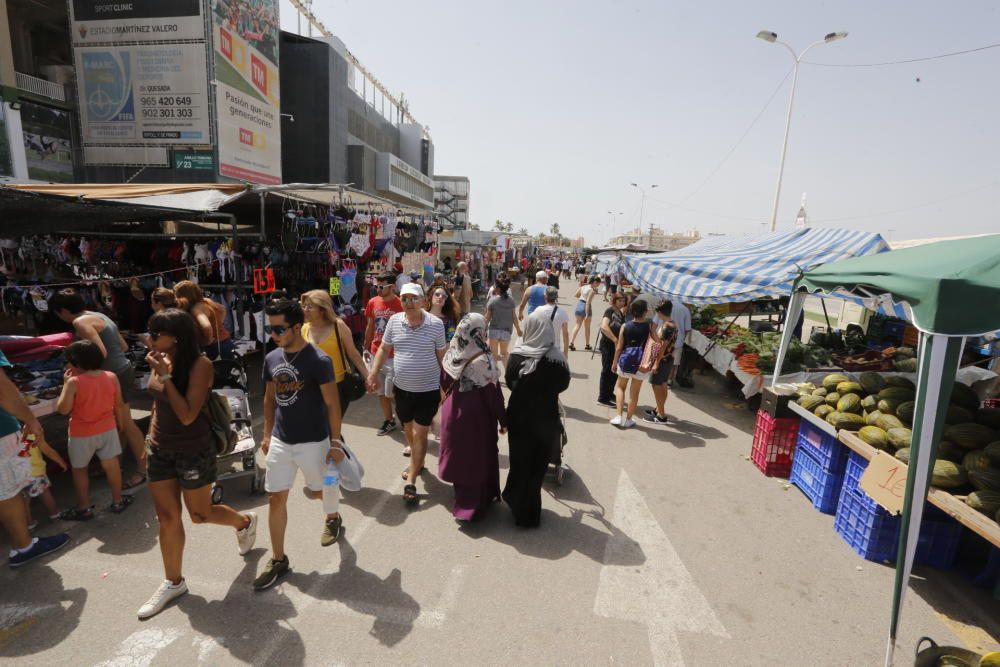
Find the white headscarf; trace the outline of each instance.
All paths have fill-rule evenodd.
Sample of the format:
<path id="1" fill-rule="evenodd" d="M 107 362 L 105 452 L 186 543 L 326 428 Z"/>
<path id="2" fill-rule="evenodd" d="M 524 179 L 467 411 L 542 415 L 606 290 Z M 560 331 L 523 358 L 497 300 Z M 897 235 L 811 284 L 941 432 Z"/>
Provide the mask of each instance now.
<path id="1" fill-rule="evenodd" d="M 543 357 L 566 366 L 566 360 L 562 353 L 555 344 L 555 333 L 553 323 L 547 313 L 536 311 L 525 320 L 523 335 L 511 353 L 526 357 L 518 375 L 523 377 L 531 373 L 537 368 L 538 362 Z"/>
<path id="2" fill-rule="evenodd" d="M 498 381 L 499 373 L 488 347 L 485 318 L 479 313 L 469 313 L 460 320 L 443 361 L 443 369 L 451 377 L 459 382 L 458 390 L 463 392 L 482 387 Z"/>

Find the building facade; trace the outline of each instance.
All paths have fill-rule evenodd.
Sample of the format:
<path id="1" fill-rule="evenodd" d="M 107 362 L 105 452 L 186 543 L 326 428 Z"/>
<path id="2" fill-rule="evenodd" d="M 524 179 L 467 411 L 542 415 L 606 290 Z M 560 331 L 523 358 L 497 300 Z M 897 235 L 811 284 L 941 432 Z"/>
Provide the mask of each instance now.
<path id="1" fill-rule="evenodd" d="M 469 214 L 470 182 L 468 177 L 460 176 L 433 175 L 435 193 L 434 197 L 435 209 L 438 219 L 449 223 L 457 229 L 467 229 L 469 225 Z"/>
<path id="2" fill-rule="evenodd" d="M 650 226 L 650 228 L 643 230 L 637 228 L 617 236 L 609 240 L 608 246 L 624 246 L 629 245 L 644 246 L 651 249 L 667 251 L 681 249 L 701 240 L 701 236 L 696 230 L 680 233 L 668 233 L 656 226 Z"/>
<path id="3" fill-rule="evenodd" d="M 433 179 L 434 147 L 426 128 L 406 118 L 403 110 L 387 101 L 349 59 L 345 44 L 336 37 L 307 37 L 281 32 L 282 128 L 283 142 L 282 169 L 286 182 L 351 184 L 356 188 L 414 207 L 430 209 L 434 208 L 435 192 Z"/>

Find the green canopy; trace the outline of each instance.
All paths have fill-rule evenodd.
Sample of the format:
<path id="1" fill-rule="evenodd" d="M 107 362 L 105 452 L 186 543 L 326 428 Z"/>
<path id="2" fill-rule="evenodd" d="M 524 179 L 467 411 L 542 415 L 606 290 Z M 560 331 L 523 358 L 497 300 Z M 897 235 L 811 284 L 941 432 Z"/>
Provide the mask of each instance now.
<path id="1" fill-rule="evenodd" d="M 859 296 L 890 298 L 895 303 L 906 302 L 911 310 L 913 324 L 923 332 L 955 336 L 978 335 L 1000 329 L 1000 243 L 999 234 L 939 242 L 836 262 L 807 271 L 796 283 L 796 289 L 805 288 L 811 292 L 846 292 Z"/>
<path id="2" fill-rule="evenodd" d="M 1000 330 L 1000 234 L 940 242 L 827 264 L 806 272 L 796 281 L 785 321 L 797 321 L 808 291 L 859 297 L 871 308 L 900 303 L 910 311 L 912 321 L 921 331 L 919 346 L 919 366 L 908 470 L 896 564 L 896 573 L 885 661 L 886 667 L 891 665 L 905 595 L 914 559 L 937 444 L 940 440 L 965 337 Z M 778 377 L 792 337 L 792 327 L 785 327 L 773 378 Z"/>

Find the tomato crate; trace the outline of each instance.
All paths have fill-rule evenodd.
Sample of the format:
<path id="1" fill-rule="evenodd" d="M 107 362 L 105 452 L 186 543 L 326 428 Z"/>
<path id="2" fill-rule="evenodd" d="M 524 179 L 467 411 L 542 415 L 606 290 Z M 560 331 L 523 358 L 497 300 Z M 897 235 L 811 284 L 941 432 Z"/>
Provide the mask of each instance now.
<path id="1" fill-rule="evenodd" d="M 791 470 L 790 481 L 804 492 L 818 511 L 828 514 L 832 514 L 836 511 L 838 500 L 844 480 L 844 474 L 829 472 L 815 456 L 811 448 L 799 445 L 795 454 Z"/>
<path id="2" fill-rule="evenodd" d="M 798 431 L 797 450 L 807 449 L 812 454 L 814 459 L 819 462 L 826 471 L 836 474 L 843 474 L 845 469 L 848 451 L 847 447 L 840 443 L 836 436 L 828 434 L 820 428 L 803 419 Z"/>
<path id="3" fill-rule="evenodd" d="M 757 414 L 751 458 L 755 465 L 767 476 L 787 477 L 790 473 L 800 422 L 799 418 L 777 418 L 760 409 Z"/>

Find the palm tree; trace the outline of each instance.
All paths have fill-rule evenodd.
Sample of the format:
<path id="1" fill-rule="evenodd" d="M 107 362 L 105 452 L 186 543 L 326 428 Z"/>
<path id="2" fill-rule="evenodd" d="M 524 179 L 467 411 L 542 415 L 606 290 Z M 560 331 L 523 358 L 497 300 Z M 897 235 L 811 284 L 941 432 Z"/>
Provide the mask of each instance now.
<path id="1" fill-rule="evenodd" d="M 470 224 L 469 227 L 470 230 L 479 231 L 480 229 L 480 225 L 476 224 Z"/>
<path id="2" fill-rule="evenodd" d="M 495 222 L 493 229 L 494 231 L 498 231 L 503 232 L 505 229 L 505 225 L 501 220 L 497 219 Z"/>
<path id="3" fill-rule="evenodd" d="M 527 236 L 529 233 L 527 229 L 528 228 L 522 227 L 517 232 L 521 235 Z"/>
<path id="4" fill-rule="evenodd" d="M 509 222 L 505 224 L 504 229 L 505 232 L 509 233 L 513 232 L 514 227 L 513 223 Z"/>
<path id="5" fill-rule="evenodd" d="M 552 236 L 556 237 L 557 239 L 561 237 L 560 227 L 558 223 L 553 223 L 550 228 L 550 232 Z"/>

